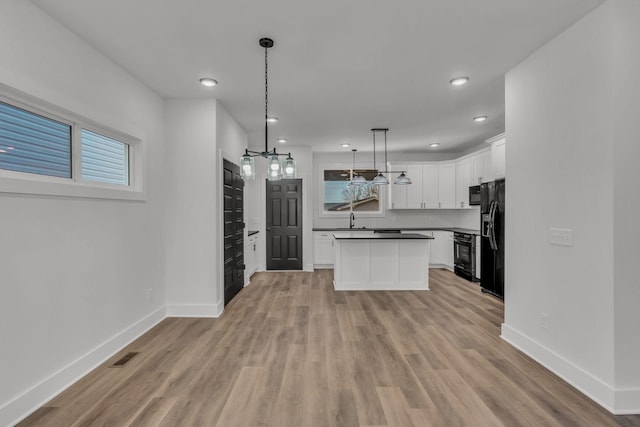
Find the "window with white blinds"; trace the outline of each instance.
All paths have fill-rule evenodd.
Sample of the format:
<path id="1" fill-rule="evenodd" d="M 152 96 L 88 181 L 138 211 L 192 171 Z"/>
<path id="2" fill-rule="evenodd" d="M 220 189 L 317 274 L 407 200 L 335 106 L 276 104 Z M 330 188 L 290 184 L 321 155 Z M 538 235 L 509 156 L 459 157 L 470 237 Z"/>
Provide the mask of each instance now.
<path id="1" fill-rule="evenodd" d="M 81 129 L 81 161 L 82 179 L 92 181 L 124 185 L 129 185 L 129 145 L 115 139 L 85 129 Z"/>
<path id="2" fill-rule="evenodd" d="M 136 138 L 54 105 L 23 93 L 0 83 L 0 193 L 36 194 L 115 199 L 120 200 L 144 200 L 146 196 L 144 184 L 144 157 L 142 141 Z"/>
<path id="3" fill-rule="evenodd" d="M 65 178 L 71 178 L 72 174 L 71 153 L 72 137 L 72 126 L 5 103 L 0 102 L 0 169 Z"/>

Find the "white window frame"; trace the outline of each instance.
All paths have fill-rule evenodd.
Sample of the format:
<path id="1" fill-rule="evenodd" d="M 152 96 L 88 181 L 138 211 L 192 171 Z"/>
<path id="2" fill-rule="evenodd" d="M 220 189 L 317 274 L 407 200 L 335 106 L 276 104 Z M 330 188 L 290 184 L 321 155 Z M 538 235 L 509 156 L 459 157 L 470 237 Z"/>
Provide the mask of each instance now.
<path id="1" fill-rule="evenodd" d="M 23 93 L 4 85 L 0 84 L 0 101 L 10 105 L 27 111 L 71 126 L 71 178 L 66 178 L 0 169 L 0 193 L 10 193 L 110 199 L 121 200 L 133 200 L 144 201 L 146 197 L 143 178 L 144 162 L 144 145 L 142 140 L 98 123 L 57 106 Z M 129 185 L 123 185 L 86 180 L 82 180 L 82 147 L 81 132 L 82 128 L 116 140 L 128 145 L 129 149 Z"/>
<path id="2" fill-rule="evenodd" d="M 318 170 L 319 171 L 318 178 L 319 210 L 319 217 L 328 218 L 348 217 L 352 210 L 336 211 L 328 211 L 324 209 L 324 176 L 325 170 L 349 170 L 352 175 L 353 171 L 353 165 L 349 163 L 332 163 L 330 164 L 320 164 Z M 386 202 L 387 192 L 386 186 L 381 185 L 379 189 L 379 211 L 357 211 L 357 217 L 387 217 L 387 206 Z M 369 167 L 361 167 L 356 164 L 356 170 L 365 169 L 374 169 Z"/>

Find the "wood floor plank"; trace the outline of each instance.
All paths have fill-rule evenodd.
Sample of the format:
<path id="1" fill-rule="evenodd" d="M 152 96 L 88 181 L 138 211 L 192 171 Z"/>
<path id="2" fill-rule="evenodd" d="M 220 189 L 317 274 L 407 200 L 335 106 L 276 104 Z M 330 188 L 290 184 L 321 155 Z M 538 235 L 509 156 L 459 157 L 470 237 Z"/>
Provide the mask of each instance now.
<path id="1" fill-rule="evenodd" d="M 168 318 L 22 421 L 18 426 L 179 426 L 326 427 L 396 426 L 445 427 L 489 426 L 493 427 L 640 426 L 640 416 L 614 417 L 572 387 L 500 338 L 503 302 L 481 292 L 477 284 L 470 283 L 443 269 L 430 270 L 430 291 L 404 292 L 335 292 L 332 285 L 333 271 L 256 273 L 248 285 L 227 306 L 219 319 Z M 121 369 L 108 366 L 130 350 L 140 353 Z"/>

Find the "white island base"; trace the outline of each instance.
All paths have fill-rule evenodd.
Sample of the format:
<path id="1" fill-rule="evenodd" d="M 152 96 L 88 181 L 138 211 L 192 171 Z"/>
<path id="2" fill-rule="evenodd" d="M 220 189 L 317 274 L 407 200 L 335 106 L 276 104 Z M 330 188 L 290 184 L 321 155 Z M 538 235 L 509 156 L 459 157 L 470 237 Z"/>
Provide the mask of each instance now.
<path id="1" fill-rule="evenodd" d="M 334 233 L 335 248 L 334 289 L 347 291 L 356 290 L 429 290 L 429 279 L 428 275 L 430 252 L 430 237 L 419 235 L 372 235 L 366 236 L 361 232 L 356 233 Z"/>

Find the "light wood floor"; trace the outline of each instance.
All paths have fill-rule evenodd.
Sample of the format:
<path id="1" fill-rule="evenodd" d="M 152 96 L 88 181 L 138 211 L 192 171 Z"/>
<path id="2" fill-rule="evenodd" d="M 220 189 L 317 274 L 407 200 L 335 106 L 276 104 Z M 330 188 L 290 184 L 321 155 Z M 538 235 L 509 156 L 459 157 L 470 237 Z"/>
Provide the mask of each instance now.
<path id="1" fill-rule="evenodd" d="M 331 270 L 321 270 L 314 273 L 258 273 L 218 319 L 169 318 L 23 421 L 19 426 L 293 426 L 492 426 L 640 426 L 640 416 L 613 417 L 587 398 L 499 338 L 503 312 L 502 302 L 480 292 L 479 287 L 442 270 L 431 270 L 431 291 L 397 292 L 333 292 Z M 129 351 L 141 352 L 123 368 L 107 367 Z"/>

